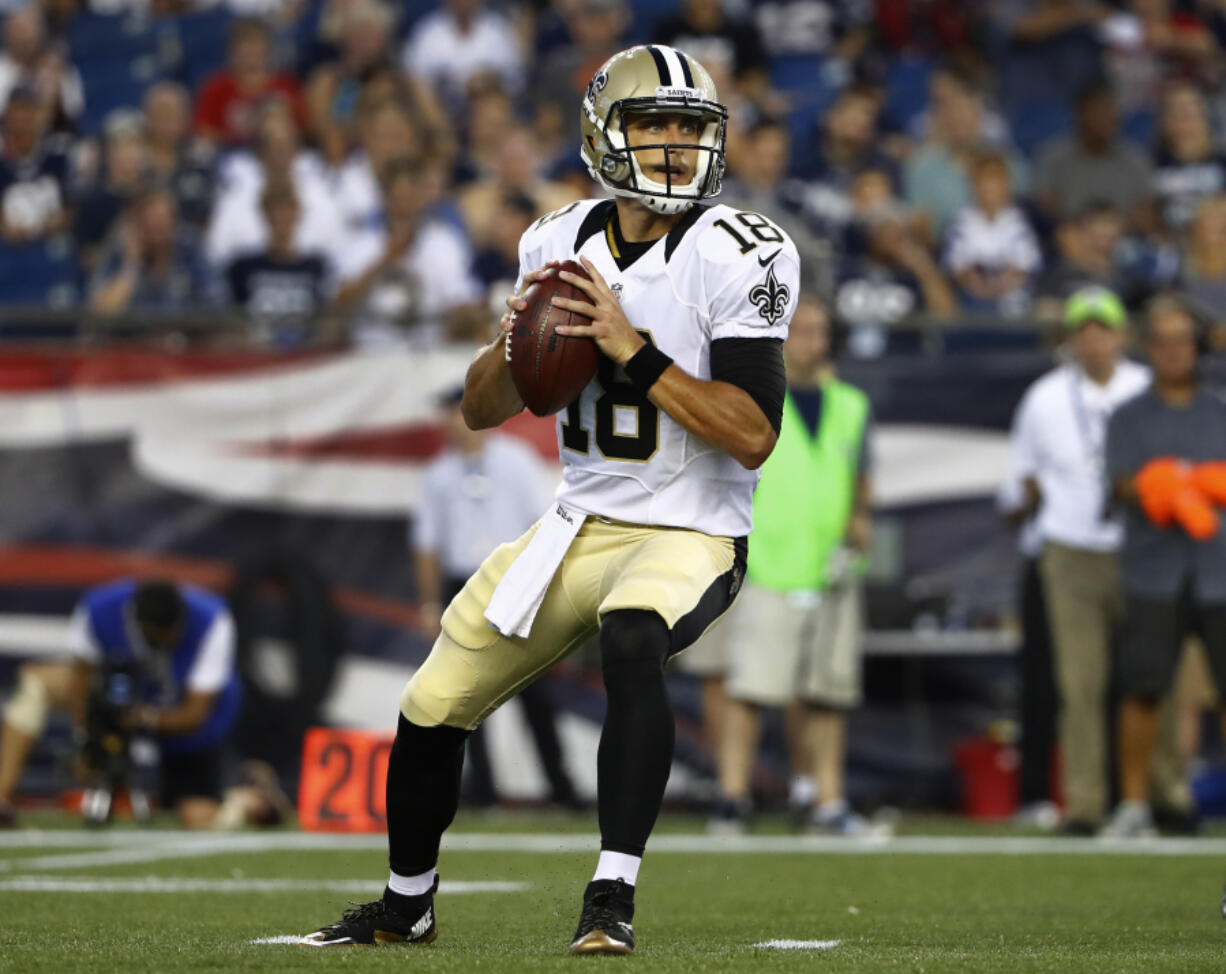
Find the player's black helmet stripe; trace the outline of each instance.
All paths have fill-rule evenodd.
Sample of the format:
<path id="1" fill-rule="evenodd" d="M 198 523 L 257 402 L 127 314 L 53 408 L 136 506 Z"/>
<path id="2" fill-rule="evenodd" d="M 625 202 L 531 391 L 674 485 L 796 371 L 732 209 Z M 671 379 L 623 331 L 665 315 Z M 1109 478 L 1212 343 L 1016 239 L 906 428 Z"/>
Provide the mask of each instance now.
<path id="1" fill-rule="evenodd" d="M 694 78 L 689 63 L 689 57 L 684 52 L 678 51 L 677 54 L 683 73 L 685 87 L 694 88 Z"/>
<path id="2" fill-rule="evenodd" d="M 655 63 L 660 79 L 660 85 L 666 87 L 675 87 L 668 64 L 663 52 L 657 47 L 649 44 L 648 49 Z M 692 86 L 692 81 L 688 83 Z"/>

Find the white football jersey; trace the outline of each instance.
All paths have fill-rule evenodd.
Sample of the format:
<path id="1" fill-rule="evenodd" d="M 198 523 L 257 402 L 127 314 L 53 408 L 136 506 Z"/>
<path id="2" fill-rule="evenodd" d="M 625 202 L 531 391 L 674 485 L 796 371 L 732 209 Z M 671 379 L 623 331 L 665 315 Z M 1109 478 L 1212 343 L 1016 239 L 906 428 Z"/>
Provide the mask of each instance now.
<path id="1" fill-rule="evenodd" d="M 552 260 L 589 258 L 619 298 L 627 318 L 642 334 L 694 378 L 710 380 L 710 343 L 721 338 L 784 338 L 798 298 L 799 257 L 792 241 L 771 220 L 722 205 L 693 207 L 673 229 L 623 271 L 616 265 L 606 228 L 616 205 L 613 200 L 578 202 L 540 218 L 520 239 L 520 277 Z M 602 357 L 601 368 L 576 401 L 558 415 L 557 430 L 564 475 L 557 498 L 589 514 L 641 525 L 684 527 L 716 536 L 741 537 L 752 529 L 752 496 L 759 475 L 679 425 L 630 382 L 623 369 Z"/>

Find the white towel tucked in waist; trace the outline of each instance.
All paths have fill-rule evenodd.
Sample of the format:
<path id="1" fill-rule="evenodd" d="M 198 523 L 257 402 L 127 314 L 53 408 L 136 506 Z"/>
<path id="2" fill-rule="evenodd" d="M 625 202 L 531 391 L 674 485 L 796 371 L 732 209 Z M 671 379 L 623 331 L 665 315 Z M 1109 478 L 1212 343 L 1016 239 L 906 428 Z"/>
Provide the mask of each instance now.
<path id="1" fill-rule="evenodd" d="M 545 594 L 562 560 L 582 525 L 586 516 L 559 502 L 552 510 L 543 517 L 533 538 L 511 565 L 495 589 L 485 613 L 485 618 L 500 634 L 527 637 Z"/>

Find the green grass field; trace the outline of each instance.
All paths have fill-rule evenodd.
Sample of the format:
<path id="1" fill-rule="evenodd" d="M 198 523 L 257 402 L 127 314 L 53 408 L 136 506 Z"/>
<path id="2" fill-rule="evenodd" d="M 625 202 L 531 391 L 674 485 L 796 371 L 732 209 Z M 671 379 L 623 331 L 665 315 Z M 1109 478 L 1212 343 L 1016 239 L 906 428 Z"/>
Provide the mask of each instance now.
<path id="1" fill-rule="evenodd" d="M 256 940 L 300 934 L 335 918 L 347 901 L 374 898 L 386 871 L 379 836 L 337 837 L 284 832 L 186 836 L 175 831 L 81 833 L 69 819 L 39 821 L 45 828 L 0 834 L 0 970 L 17 972 L 310 971 L 532 972 L 621 965 L 641 972 L 780 971 L 1186 972 L 1226 970 L 1226 926 L 1218 912 L 1226 859 L 1226 839 L 1164 840 L 1117 850 L 1092 841 L 1026 837 L 948 822 L 909 823 L 902 838 L 881 844 L 794 839 L 782 833 L 722 842 L 703 837 L 698 820 L 676 818 L 663 821 L 641 877 L 635 926 L 640 948 L 632 958 L 571 958 L 565 950 L 595 858 L 594 822 L 525 814 L 505 819 L 465 819 L 458 824 L 440 867 L 446 888 L 437 900 L 441 936 L 429 947 L 317 950 Z M 786 950 L 755 946 L 771 940 L 826 941 L 822 949 Z"/>

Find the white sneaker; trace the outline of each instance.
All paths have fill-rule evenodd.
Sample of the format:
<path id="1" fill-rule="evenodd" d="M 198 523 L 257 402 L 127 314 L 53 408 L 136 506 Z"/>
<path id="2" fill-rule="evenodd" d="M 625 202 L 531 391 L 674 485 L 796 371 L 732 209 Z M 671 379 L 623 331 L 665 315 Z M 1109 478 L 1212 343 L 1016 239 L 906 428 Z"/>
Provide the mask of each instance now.
<path id="1" fill-rule="evenodd" d="M 1112 839 L 1132 839 L 1152 837 L 1158 835 L 1153 823 L 1150 808 L 1146 802 L 1138 801 L 1123 801 L 1117 807 L 1111 818 L 1099 833 L 1100 837 Z"/>
<path id="2" fill-rule="evenodd" d="M 1035 801 L 1022 807 L 1013 815 L 1012 822 L 1015 826 L 1036 829 L 1043 831 L 1053 831 L 1059 823 L 1061 818 L 1059 808 L 1051 801 Z"/>
<path id="3" fill-rule="evenodd" d="M 868 822 L 861 816 L 853 811 L 843 799 L 820 805 L 813 813 L 810 820 L 810 831 L 815 834 L 851 836 L 865 835 L 869 830 Z"/>

